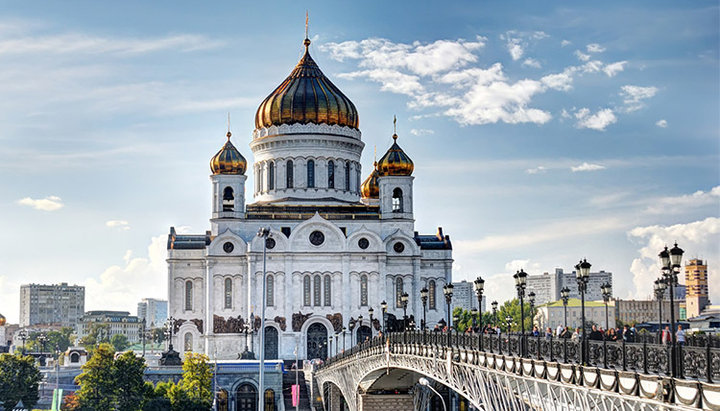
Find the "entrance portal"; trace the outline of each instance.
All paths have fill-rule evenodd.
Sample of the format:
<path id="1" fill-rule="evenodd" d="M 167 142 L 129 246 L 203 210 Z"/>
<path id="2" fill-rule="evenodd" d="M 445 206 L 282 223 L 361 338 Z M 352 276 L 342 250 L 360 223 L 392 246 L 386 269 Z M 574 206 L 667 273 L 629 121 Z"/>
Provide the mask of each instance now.
<path id="1" fill-rule="evenodd" d="M 236 395 L 236 411 L 257 411 L 257 391 L 255 387 L 251 384 L 246 383 L 241 385 L 237 388 Z"/>
<path id="2" fill-rule="evenodd" d="M 307 359 L 311 360 L 318 358 L 323 360 L 327 358 L 328 351 L 327 340 L 328 336 L 326 327 L 318 322 L 308 326 L 306 340 L 307 338 Z"/>

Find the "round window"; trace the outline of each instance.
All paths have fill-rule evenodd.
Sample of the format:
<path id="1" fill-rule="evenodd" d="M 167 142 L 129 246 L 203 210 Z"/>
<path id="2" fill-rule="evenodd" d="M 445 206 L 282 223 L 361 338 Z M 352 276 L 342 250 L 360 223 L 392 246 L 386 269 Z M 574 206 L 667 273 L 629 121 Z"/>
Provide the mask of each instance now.
<path id="1" fill-rule="evenodd" d="M 233 243 L 229 242 L 225 242 L 223 245 L 223 250 L 227 253 L 231 253 L 234 249 L 234 247 Z"/>
<path id="2" fill-rule="evenodd" d="M 396 242 L 393 247 L 394 251 L 398 253 L 402 253 L 404 250 L 404 244 L 401 242 Z"/>
<path id="3" fill-rule="evenodd" d="M 312 244 L 318 246 L 324 243 L 324 234 L 320 231 L 314 231 L 310 234 L 309 239 L 311 243 Z"/>
<path id="4" fill-rule="evenodd" d="M 267 238 L 266 241 L 266 248 L 268 249 L 272 249 L 275 247 L 276 243 L 274 239 L 272 238 Z"/>
<path id="5" fill-rule="evenodd" d="M 358 240 L 358 244 L 359 248 L 363 249 L 367 249 L 369 246 L 369 241 L 365 238 L 363 237 Z"/>

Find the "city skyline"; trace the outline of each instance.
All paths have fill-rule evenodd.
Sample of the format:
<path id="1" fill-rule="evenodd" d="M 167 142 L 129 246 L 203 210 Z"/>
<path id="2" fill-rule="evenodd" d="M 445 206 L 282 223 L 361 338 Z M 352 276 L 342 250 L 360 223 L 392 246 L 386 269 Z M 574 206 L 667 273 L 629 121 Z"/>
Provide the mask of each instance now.
<path id="1" fill-rule="evenodd" d="M 135 310 L 137 301 L 147 297 L 167 299 L 166 228 L 177 223 L 179 232 L 202 232 L 208 227 L 210 183 L 208 161 L 224 143 L 228 111 L 235 146 L 251 162 L 250 139 L 256 107 L 288 73 L 302 51 L 305 9 L 310 8 L 311 53 L 325 73 L 357 106 L 365 149 L 362 157 L 363 179 L 371 170 L 375 146 L 380 156 L 391 144 L 393 116 L 397 114 L 399 142 L 415 163 L 416 220 L 421 232 L 434 232 L 439 224 L 454 244 L 454 282 L 486 278 L 486 299 L 502 301 L 514 297 L 511 274 L 521 267 L 531 275 L 559 268 L 568 270 L 585 256 L 596 271 L 611 271 L 617 298 L 652 297 L 652 283 L 659 274 L 658 251 L 675 241 L 686 251 L 684 263 L 697 256 L 708 261 L 711 302 L 720 302 L 720 151 L 718 147 L 718 5 L 709 1 L 686 4 L 659 1 L 650 8 L 614 2 L 601 5 L 528 4 L 521 16 L 509 5 L 456 4 L 439 6 L 351 5 L 339 12 L 329 3 L 276 7 L 227 3 L 205 6 L 131 3 L 123 6 L 82 2 L 66 7 L 49 2 L 10 5 L 0 20 L 0 56 L 4 56 L 0 142 L 0 223 L 5 229 L 0 244 L 5 251 L 0 262 L 0 313 L 17 323 L 20 284 L 66 282 L 86 286 L 86 310 Z M 253 176 L 249 173 L 245 196 L 252 203 Z M 276 23 L 270 29 L 262 17 L 270 14 Z"/>

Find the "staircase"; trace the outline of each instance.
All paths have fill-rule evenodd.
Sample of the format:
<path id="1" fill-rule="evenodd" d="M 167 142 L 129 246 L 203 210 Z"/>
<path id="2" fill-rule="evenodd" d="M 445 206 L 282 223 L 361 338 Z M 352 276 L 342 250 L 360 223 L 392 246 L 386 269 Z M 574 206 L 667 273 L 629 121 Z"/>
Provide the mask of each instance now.
<path id="1" fill-rule="evenodd" d="M 287 411 L 294 411 L 295 408 L 292 404 L 292 386 L 295 382 L 296 374 L 295 370 L 291 368 L 294 361 L 290 364 L 286 364 L 286 371 L 283 376 L 283 394 L 285 409 Z M 305 379 L 304 373 L 301 369 L 298 373 L 298 382 L 300 386 L 299 410 L 304 411 L 309 411 L 310 409 L 309 394 Z"/>

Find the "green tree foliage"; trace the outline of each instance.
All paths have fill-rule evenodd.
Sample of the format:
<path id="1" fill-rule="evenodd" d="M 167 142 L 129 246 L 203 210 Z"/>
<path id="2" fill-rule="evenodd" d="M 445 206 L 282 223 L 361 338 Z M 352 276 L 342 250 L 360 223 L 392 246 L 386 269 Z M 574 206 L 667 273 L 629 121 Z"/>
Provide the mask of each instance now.
<path id="1" fill-rule="evenodd" d="M 71 345 L 73 329 L 70 327 L 63 327 L 63 329 L 50 331 L 46 333 L 36 332 L 32 332 L 30 333 L 26 342 L 26 351 L 39 352 L 43 350 L 43 345 L 39 340 L 40 335 L 45 335 L 46 339 L 44 346 L 44 351 L 54 351 L 57 347 L 61 352 L 66 350 Z"/>
<path id="2" fill-rule="evenodd" d="M 506 319 L 509 315 L 512 319 L 509 329 L 513 332 L 517 332 L 521 330 L 521 313 L 519 300 L 518 298 L 506 301 L 498 309 L 497 317 L 498 323 L 501 327 L 503 331 L 507 331 L 507 326 Z M 524 323 L 526 332 L 532 329 L 532 318 L 534 318 L 535 312 L 530 313 L 530 305 L 526 302 L 523 304 L 524 308 Z"/>
<path id="3" fill-rule="evenodd" d="M 94 348 L 95 345 L 99 343 L 105 343 L 110 342 L 110 329 L 108 324 L 91 324 L 87 335 L 79 342 L 89 351 Z"/>
<path id="4" fill-rule="evenodd" d="M 160 343 L 166 340 L 165 333 L 165 328 L 152 328 L 151 331 L 151 340 L 156 343 Z"/>
<path id="5" fill-rule="evenodd" d="M 212 403 L 213 397 L 211 386 L 212 382 L 212 371 L 206 355 L 194 353 L 186 353 L 183 364 L 183 376 L 178 385 L 187 393 L 189 399 L 202 403 L 207 403 L 208 407 Z"/>
<path id="6" fill-rule="evenodd" d="M 110 342 L 110 343 L 114 348 L 116 352 L 120 352 L 126 349 L 130 345 L 126 336 L 122 334 L 116 334 L 111 337 Z"/>
<path id="7" fill-rule="evenodd" d="M 42 377 L 39 370 L 35 365 L 34 357 L 26 356 L 6 354 L 0 354 L 0 402 L 5 410 L 10 410 L 21 400 L 28 409 L 33 409 L 39 398 L 38 389 Z"/>
<path id="8" fill-rule="evenodd" d="M 143 358 L 135 356 L 133 352 L 129 351 L 119 356 L 114 362 L 113 367 L 117 401 L 117 410 L 122 411 L 135 411 L 140 409 L 148 392 L 143 376 L 146 366 Z"/>
<path id="9" fill-rule="evenodd" d="M 114 356 L 115 352 L 113 346 L 103 343 L 94 352 L 87 363 L 82 367 L 83 371 L 76 379 L 76 383 L 81 387 L 76 393 L 79 403 L 83 409 L 112 410 L 115 403 L 116 389 L 116 374 L 114 371 Z"/>

